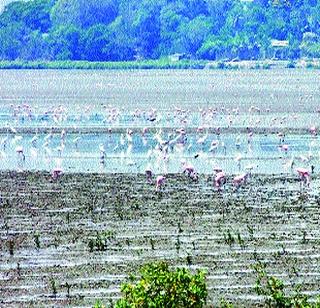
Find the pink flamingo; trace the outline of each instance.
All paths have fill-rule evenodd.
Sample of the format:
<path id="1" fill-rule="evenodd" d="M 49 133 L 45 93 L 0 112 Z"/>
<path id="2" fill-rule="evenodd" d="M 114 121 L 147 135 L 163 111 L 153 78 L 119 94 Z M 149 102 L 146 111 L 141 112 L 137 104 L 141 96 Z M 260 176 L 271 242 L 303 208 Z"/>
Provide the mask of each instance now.
<path id="1" fill-rule="evenodd" d="M 156 180 L 156 190 L 159 191 L 160 191 L 161 187 L 164 185 L 166 177 L 165 176 L 161 176 L 161 175 L 157 177 Z"/>
<path id="2" fill-rule="evenodd" d="M 144 127 L 142 131 L 142 136 L 146 136 L 144 135 L 148 133 L 148 128 L 146 127 Z"/>
<path id="3" fill-rule="evenodd" d="M 286 153 L 287 153 L 287 152 L 289 148 L 290 147 L 286 144 L 284 144 L 280 146 L 280 149 Z"/>
<path id="4" fill-rule="evenodd" d="M 183 169 L 182 173 L 184 173 L 189 177 L 195 180 L 198 179 L 198 176 L 196 171 L 194 167 L 192 166 L 194 165 L 189 164 L 184 161 L 182 163 L 183 167 Z"/>
<path id="5" fill-rule="evenodd" d="M 310 133 L 315 136 L 317 133 L 316 127 L 315 126 L 311 126 L 313 127 L 310 127 Z"/>
<path id="6" fill-rule="evenodd" d="M 64 171 L 60 168 L 58 167 L 53 169 L 51 174 L 53 179 L 53 180 L 57 180 L 58 178 L 62 176 L 63 172 Z"/>
<path id="7" fill-rule="evenodd" d="M 197 129 L 197 133 L 202 133 L 204 130 L 205 129 L 201 126 L 200 125 Z"/>
<path id="8" fill-rule="evenodd" d="M 217 173 L 215 177 L 215 187 L 219 188 L 217 189 L 220 190 L 221 190 L 221 187 L 226 183 L 226 179 L 225 174 L 223 171 L 221 171 Z"/>
<path id="9" fill-rule="evenodd" d="M 296 169 L 297 172 L 301 181 L 300 184 L 300 188 L 302 185 L 303 184 L 309 187 L 310 183 L 310 173 L 308 169 L 299 167 L 299 168 Z"/>
<path id="10" fill-rule="evenodd" d="M 249 173 L 245 173 L 243 174 L 242 174 L 238 176 L 234 177 L 233 182 L 233 183 L 235 187 L 235 188 L 239 188 L 242 184 L 245 184 L 249 176 Z"/>

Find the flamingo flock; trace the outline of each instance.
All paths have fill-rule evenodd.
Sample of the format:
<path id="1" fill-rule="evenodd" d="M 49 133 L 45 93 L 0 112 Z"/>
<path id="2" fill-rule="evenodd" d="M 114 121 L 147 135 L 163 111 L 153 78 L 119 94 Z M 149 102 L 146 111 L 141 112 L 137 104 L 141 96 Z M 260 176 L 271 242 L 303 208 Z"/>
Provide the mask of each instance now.
<path id="1" fill-rule="evenodd" d="M 218 110 L 214 108 L 191 110 L 175 107 L 172 111 L 162 112 L 154 108 L 146 110 L 137 109 L 131 112 L 108 105 L 103 105 L 103 111 L 99 113 L 93 111 L 92 107 L 86 106 L 74 114 L 61 105 L 52 108 L 42 113 L 37 113 L 37 108 L 28 104 L 10 105 L 9 121 L 3 129 L 3 137 L 0 141 L 0 157 L 5 158 L 8 146 L 14 146 L 19 164 L 23 165 L 28 159 L 38 159 L 41 154 L 48 158 L 53 157 L 63 158 L 66 151 L 72 149 L 78 154 L 85 150 L 85 138 L 81 131 L 86 129 L 105 128 L 103 142 L 98 143 L 96 152 L 101 164 L 105 164 L 108 157 L 120 153 L 121 158 L 131 158 L 126 163 L 131 166 L 137 166 L 139 172 L 143 172 L 143 167 L 135 161 L 134 156 L 138 144 L 139 150 L 146 152 L 146 165 L 145 171 L 147 183 L 153 183 L 152 179 L 154 174 L 159 172 L 160 164 L 164 173 L 156 178 L 156 190 L 160 191 L 165 186 L 168 162 L 181 159 L 180 172 L 193 181 L 198 181 L 200 173 L 191 161 L 190 156 L 194 162 L 202 161 L 215 164 L 218 156 L 227 157 L 235 162 L 237 175 L 233 178 L 232 184 L 237 189 L 246 184 L 253 170 L 260 166 L 245 165 L 244 161 L 254 152 L 256 136 L 260 134 L 259 127 L 261 123 L 258 116 L 262 114 L 271 114 L 270 109 L 262 110 L 252 105 L 249 109 L 245 122 L 239 123 L 241 113 L 238 108 Z M 308 130 L 311 141 L 309 145 L 309 152 L 298 157 L 290 156 L 291 150 L 295 145 L 289 143 L 285 132 L 281 130 L 277 131 L 278 147 L 284 164 L 292 171 L 294 166 L 300 162 L 304 166 L 297 166 L 296 171 L 302 187 L 309 187 L 312 174 L 315 168 L 314 160 L 316 156 L 312 149 L 317 147 L 317 129 L 316 125 L 311 125 Z M 227 181 L 227 172 L 221 168 L 217 168 L 210 171 L 210 164 L 208 164 L 207 173 L 213 173 L 213 186 L 221 191 Z M 274 128 L 298 119 L 298 114 L 280 117 L 276 116 L 272 118 L 269 124 Z M 240 126 L 245 127 L 246 133 L 239 131 L 232 142 L 227 142 L 223 137 L 222 131 Z M 52 178 L 57 181 L 64 172 L 62 166 L 58 165 L 52 169 Z M 32 135 L 26 147 L 25 135 L 19 130 L 27 126 Z M 39 129 L 46 131 L 46 135 L 39 133 Z"/>

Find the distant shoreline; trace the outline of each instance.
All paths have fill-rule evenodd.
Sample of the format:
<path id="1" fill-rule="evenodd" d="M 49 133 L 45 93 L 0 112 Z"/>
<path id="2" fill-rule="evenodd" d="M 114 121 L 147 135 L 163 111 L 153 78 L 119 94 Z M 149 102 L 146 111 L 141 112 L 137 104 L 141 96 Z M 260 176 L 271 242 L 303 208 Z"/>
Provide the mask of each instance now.
<path id="1" fill-rule="evenodd" d="M 128 126 L 122 126 L 112 127 L 110 133 L 110 127 L 106 126 L 76 127 L 66 126 L 56 127 L 46 126 L 48 127 L 40 126 L 35 127 L 14 127 L 18 134 L 35 134 L 39 133 L 46 134 L 50 133 L 59 134 L 64 130 L 66 132 L 72 134 L 107 134 L 111 133 L 123 134 L 127 132 Z M 258 135 L 277 134 L 281 132 L 287 135 L 310 135 L 310 127 L 254 127 L 250 127 L 219 127 L 219 129 L 215 127 L 208 127 L 204 129 L 207 133 L 220 135 L 221 134 L 246 134 L 251 131 Z M 160 130 L 163 132 L 170 133 L 174 132 L 180 129 L 179 127 L 173 127 L 152 126 L 148 127 L 148 133 L 155 133 Z M 199 128 L 197 127 L 189 127 L 185 129 L 187 134 L 196 134 Z M 134 133 L 141 133 L 143 127 L 130 126 L 130 130 Z M 10 128 L 6 127 L 0 127 L 0 135 L 10 133 Z"/>
<path id="2" fill-rule="evenodd" d="M 75 69 L 98 70 L 125 70 L 148 69 L 172 69 L 176 70 L 183 69 L 217 69 L 221 70 L 254 69 L 274 69 L 297 68 L 320 69 L 320 60 L 299 60 L 295 61 L 285 60 L 237 61 L 219 61 L 197 60 L 186 60 L 172 61 L 159 59 L 161 60 L 124 61 L 120 62 L 100 62 L 78 61 L 0 61 L 0 69 L 54 69 L 71 70 Z"/>

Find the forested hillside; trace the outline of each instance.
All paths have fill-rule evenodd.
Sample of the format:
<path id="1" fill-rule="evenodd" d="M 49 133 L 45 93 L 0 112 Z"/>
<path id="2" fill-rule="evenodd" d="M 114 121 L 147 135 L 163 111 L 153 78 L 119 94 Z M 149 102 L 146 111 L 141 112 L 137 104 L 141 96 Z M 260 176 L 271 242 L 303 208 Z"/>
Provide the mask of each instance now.
<path id="1" fill-rule="evenodd" d="M 114 61 L 142 59 L 155 59 L 178 53 L 190 59 L 260 59 L 276 57 L 294 59 L 302 57 L 320 57 L 320 0 L 314 0 L 162 0 L 34 0 L 25 2 L 13 2 L 7 5 L 0 16 L 0 59 L 7 60 L 21 59 L 26 60 L 69 60 Z"/>

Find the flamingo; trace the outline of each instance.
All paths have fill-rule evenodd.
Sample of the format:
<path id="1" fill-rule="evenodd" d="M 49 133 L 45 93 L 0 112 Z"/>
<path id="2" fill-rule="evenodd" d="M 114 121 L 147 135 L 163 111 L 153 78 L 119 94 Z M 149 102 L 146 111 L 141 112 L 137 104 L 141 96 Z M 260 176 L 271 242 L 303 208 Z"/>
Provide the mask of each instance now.
<path id="1" fill-rule="evenodd" d="M 309 170 L 305 168 L 300 167 L 296 169 L 297 172 L 301 181 L 300 184 L 300 188 L 302 185 L 303 184 L 309 187 L 310 183 L 310 174 Z"/>
<path id="2" fill-rule="evenodd" d="M 317 133 L 316 127 L 315 126 L 311 126 L 313 127 L 310 127 L 310 133 L 315 136 Z"/>
<path id="3" fill-rule="evenodd" d="M 214 180 L 215 184 L 215 188 L 216 187 L 219 189 L 217 190 L 221 190 L 221 186 L 222 186 L 226 183 L 226 179 L 225 174 L 223 171 L 221 171 L 217 173 Z"/>
<path id="4" fill-rule="evenodd" d="M 249 178 L 249 173 L 246 173 L 239 175 L 235 177 L 234 176 L 233 183 L 236 189 L 240 187 L 241 185 L 246 183 L 248 176 Z"/>
<path id="5" fill-rule="evenodd" d="M 166 177 L 161 175 L 157 177 L 156 180 L 156 190 L 159 191 L 160 191 L 161 187 L 164 185 L 166 178 Z"/>
<path id="6" fill-rule="evenodd" d="M 142 130 L 142 136 L 145 136 L 148 132 L 148 128 L 146 127 L 145 126 Z"/>
<path id="7" fill-rule="evenodd" d="M 286 144 L 284 144 L 280 146 L 280 149 L 286 153 L 287 153 L 287 152 L 289 148 L 290 147 Z"/>
<path id="8" fill-rule="evenodd" d="M 182 173 L 185 173 L 188 177 L 194 179 L 195 181 L 198 177 L 197 173 L 193 165 L 186 163 L 188 162 L 182 161 L 183 170 Z"/>
<path id="9" fill-rule="evenodd" d="M 63 173 L 63 170 L 60 168 L 58 167 L 53 169 L 51 174 L 53 179 L 53 180 L 57 180 Z"/>

